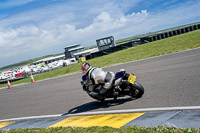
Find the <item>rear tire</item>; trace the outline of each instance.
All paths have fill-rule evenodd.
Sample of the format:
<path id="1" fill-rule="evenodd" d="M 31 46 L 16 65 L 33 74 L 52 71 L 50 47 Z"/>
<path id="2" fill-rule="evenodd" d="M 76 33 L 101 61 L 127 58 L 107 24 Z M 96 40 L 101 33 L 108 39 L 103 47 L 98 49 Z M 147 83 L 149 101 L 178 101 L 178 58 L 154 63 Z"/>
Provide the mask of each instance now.
<path id="1" fill-rule="evenodd" d="M 136 82 L 132 85 L 133 89 L 133 92 L 134 90 L 132 97 L 134 98 L 138 98 L 142 97 L 142 96 L 144 93 L 144 88 L 139 82 L 135 81 Z"/>

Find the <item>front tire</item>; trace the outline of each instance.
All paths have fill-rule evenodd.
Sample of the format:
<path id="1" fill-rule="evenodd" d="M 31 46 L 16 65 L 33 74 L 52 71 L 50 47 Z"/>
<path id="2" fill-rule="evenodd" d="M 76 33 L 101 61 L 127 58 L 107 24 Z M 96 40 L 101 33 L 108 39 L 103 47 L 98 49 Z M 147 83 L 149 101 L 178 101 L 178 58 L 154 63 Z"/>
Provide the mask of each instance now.
<path id="1" fill-rule="evenodd" d="M 144 88 L 139 82 L 135 81 L 135 83 L 131 86 L 133 87 L 132 91 L 134 91 L 132 97 L 134 98 L 138 98 L 142 97 L 142 96 L 144 93 Z"/>
<path id="2" fill-rule="evenodd" d="M 90 95 L 89 96 L 98 101 L 103 103 L 104 101 L 105 103 L 105 98 L 103 97 L 97 97 Z"/>

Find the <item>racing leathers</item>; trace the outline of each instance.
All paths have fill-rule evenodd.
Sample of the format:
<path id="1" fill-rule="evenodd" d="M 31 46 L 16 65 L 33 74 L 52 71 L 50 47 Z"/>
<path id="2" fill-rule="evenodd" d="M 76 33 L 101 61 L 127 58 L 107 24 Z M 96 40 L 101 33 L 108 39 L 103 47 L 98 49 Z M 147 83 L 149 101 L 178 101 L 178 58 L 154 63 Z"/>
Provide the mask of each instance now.
<path id="1" fill-rule="evenodd" d="M 88 71 L 86 75 L 86 83 L 88 86 L 88 88 L 90 95 L 94 96 L 92 97 L 97 97 L 101 95 L 101 96 L 105 93 L 110 89 L 111 89 L 115 75 L 113 72 L 107 72 L 105 71 L 101 68 L 91 67 Z"/>

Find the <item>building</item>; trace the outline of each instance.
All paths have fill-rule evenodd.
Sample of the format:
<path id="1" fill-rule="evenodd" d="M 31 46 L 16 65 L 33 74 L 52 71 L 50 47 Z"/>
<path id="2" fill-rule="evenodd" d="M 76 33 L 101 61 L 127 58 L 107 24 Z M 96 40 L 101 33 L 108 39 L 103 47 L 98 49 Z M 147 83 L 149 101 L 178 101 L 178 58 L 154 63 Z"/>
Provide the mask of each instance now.
<path id="1" fill-rule="evenodd" d="M 75 53 L 74 52 L 74 56 L 77 60 L 81 58 L 82 57 L 86 57 L 86 59 L 90 59 L 92 54 L 97 54 L 102 51 L 111 49 L 111 48 L 115 47 L 114 38 L 113 36 L 108 36 L 110 37 L 107 37 L 96 40 L 97 44 L 97 48 L 90 49 L 83 51 Z M 79 47 L 78 45 L 77 47 Z"/>
<path id="2" fill-rule="evenodd" d="M 114 38 L 113 36 L 108 36 L 110 37 L 107 37 L 96 40 L 98 49 L 100 50 L 98 51 L 101 51 L 109 49 L 113 47 L 115 47 Z"/>
<path id="3" fill-rule="evenodd" d="M 80 52 L 74 54 L 74 55 L 77 60 L 82 57 L 85 57 L 91 54 L 92 53 L 98 52 L 99 51 L 98 48 L 92 48 L 94 49 L 90 49 Z"/>
<path id="4" fill-rule="evenodd" d="M 65 59 L 65 55 L 63 54 L 58 56 L 45 58 L 35 62 L 33 62 L 33 65 L 36 65 L 42 63 L 48 64 L 54 62 L 54 61 L 63 60 Z"/>
<path id="5" fill-rule="evenodd" d="M 65 58 L 67 59 L 76 57 L 74 55 L 74 54 L 80 52 L 82 52 L 84 49 L 84 47 L 80 47 L 80 44 L 73 44 L 75 45 L 71 45 L 64 48 L 65 50 L 64 55 L 65 53 Z"/>

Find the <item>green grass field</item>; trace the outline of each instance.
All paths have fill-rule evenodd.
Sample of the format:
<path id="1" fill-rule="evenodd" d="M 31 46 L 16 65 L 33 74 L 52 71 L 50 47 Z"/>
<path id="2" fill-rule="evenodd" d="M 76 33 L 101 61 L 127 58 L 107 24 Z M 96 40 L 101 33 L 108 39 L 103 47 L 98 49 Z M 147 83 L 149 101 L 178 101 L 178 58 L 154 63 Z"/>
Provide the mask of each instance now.
<path id="1" fill-rule="evenodd" d="M 137 127 L 133 126 L 135 127 L 124 127 L 120 128 L 102 127 L 92 127 L 88 128 L 72 127 L 61 127 L 55 128 L 37 129 L 18 129 L 4 130 L 0 130 L 0 133 L 200 133 L 200 129 L 180 129 L 176 128 L 162 127 L 154 127 L 150 128 L 142 127 Z"/>
<path id="2" fill-rule="evenodd" d="M 196 48 L 200 47 L 200 30 L 195 31 L 179 35 L 164 39 L 153 42 L 147 43 L 123 50 L 107 55 L 99 57 L 89 60 L 87 61 L 93 66 L 100 67 L 109 66 L 115 64 L 123 63 L 147 58 L 172 53 L 189 49 Z M 54 70 L 49 72 L 44 73 L 34 76 L 34 78 L 36 81 L 59 76 L 64 75 L 71 73 L 80 72 L 80 67 L 81 63 L 78 63 L 73 65 Z M 11 83 L 12 85 L 16 84 L 27 83 L 31 82 L 29 78 Z M 7 84 L 2 84 L 4 85 L 0 85 L 0 88 L 7 86 Z"/>

